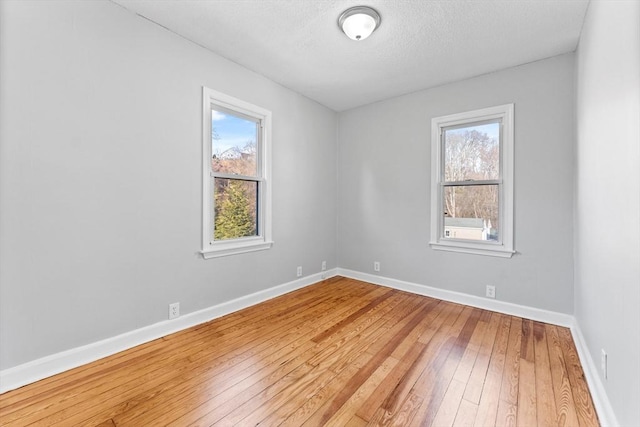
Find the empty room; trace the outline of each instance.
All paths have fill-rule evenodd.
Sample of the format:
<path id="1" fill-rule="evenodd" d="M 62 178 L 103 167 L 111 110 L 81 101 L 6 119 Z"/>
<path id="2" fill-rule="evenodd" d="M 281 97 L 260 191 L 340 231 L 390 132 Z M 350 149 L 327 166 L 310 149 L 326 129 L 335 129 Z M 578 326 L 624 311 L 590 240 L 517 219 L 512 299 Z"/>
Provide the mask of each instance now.
<path id="1" fill-rule="evenodd" d="M 640 0 L 0 0 L 0 426 L 367 426 L 639 426 L 640 419 Z"/>

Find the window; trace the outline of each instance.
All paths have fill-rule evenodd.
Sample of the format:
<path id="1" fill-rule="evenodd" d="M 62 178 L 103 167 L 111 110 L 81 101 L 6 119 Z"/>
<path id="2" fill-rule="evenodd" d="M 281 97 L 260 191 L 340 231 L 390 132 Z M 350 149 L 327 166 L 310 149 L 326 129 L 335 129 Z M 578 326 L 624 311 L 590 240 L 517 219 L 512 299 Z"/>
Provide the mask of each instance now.
<path id="1" fill-rule="evenodd" d="M 270 139 L 271 113 L 264 109 L 207 88 L 203 88 L 203 231 L 202 255 L 205 259 L 271 248 L 271 231 L 269 155 L 268 146 Z"/>
<path id="2" fill-rule="evenodd" d="M 432 181 L 431 204 L 431 245 L 434 249 L 504 257 L 511 257 L 513 253 L 513 184 L 514 128 L 513 124 L 514 108 L 513 103 L 500 106 L 440 117 L 432 118 Z"/>

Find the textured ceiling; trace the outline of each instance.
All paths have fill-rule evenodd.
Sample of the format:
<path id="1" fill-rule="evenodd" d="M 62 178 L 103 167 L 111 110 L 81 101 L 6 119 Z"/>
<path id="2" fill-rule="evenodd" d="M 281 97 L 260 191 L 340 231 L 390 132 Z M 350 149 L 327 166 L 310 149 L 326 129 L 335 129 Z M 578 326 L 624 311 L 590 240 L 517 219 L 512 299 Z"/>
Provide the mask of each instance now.
<path id="1" fill-rule="evenodd" d="M 344 110 L 407 93 L 576 50 L 588 0 L 339 0 L 111 0 L 116 3 L 214 52 L 337 111 Z M 356 5 L 372 6 L 381 14 L 382 24 L 370 38 L 360 42 L 351 41 L 338 29 L 337 20 L 342 11 Z"/>

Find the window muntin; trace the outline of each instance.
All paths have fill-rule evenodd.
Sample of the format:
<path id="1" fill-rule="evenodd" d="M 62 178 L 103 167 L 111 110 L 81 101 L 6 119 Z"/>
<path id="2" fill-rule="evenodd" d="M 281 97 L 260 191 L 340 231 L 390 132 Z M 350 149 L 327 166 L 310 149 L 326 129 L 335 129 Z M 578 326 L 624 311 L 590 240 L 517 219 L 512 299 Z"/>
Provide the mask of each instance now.
<path id="1" fill-rule="evenodd" d="M 270 138 L 271 113 L 264 109 L 203 87 L 203 236 L 202 253 L 205 258 L 217 257 L 270 248 L 272 244 L 271 239 L 269 160 L 268 142 Z"/>
<path id="2" fill-rule="evenodd" d="M 432 121 L 432 209 L 431 245 L 434 249 L 509 257 L 513 252 L 513 104 L 435 118 Z"/>

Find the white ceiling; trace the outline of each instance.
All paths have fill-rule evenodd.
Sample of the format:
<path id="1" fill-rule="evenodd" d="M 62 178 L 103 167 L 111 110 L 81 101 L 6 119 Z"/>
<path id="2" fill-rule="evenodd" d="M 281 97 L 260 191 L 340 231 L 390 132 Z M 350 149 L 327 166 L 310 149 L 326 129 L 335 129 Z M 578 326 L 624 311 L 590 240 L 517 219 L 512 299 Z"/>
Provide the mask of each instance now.
<path id="1" fill-rule="evenodd" d="M 576 50 L 589 0 L 267 0 L 112 0 L 124 7 L 214 52 L 337 111 L 344 110 L 407 93 Z M 338 29 L 337 20 L 342 11 L 356 5 L 372 6 L 381 14 L 382 22 L 378 30 L 366 40 L 358 42 L 350 40 Z"/>

